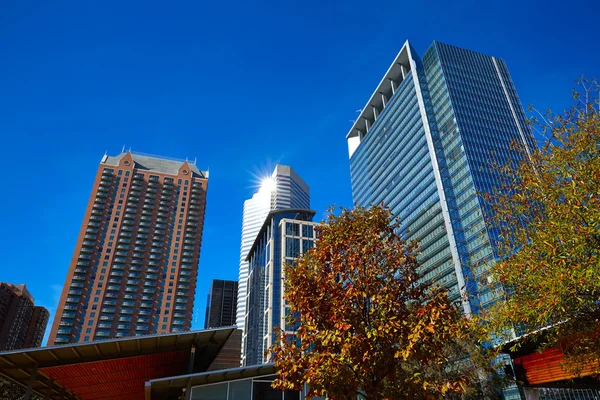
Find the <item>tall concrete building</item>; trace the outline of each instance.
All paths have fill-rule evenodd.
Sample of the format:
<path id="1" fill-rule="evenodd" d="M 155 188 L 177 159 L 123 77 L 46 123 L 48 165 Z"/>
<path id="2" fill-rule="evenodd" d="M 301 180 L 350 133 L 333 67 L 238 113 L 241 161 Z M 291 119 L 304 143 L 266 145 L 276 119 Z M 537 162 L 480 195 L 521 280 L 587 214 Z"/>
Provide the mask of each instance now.
<path id="1" fill-rule="evenodd" d="M 248 292 L 246 298 L 247 308 L 245 318 L 245 327 L 242 338 L 242 362 L 244 366 L 255 365 L 269 362 L 269 356 L 264 354 L 276 340 L 274 331 L 275 327 L 279 327 L 290 333 L 296 329 L 289 324 L 290 307 L 283 301 L 284 291 L 284 275 L 283 266 L 287 263 L 292 262 L 314 246 L 314 242 L 316 238 L 315 227 L 319 224 L 312 221 L 316 211 L 301 209 L 283 209 L 270 212 L 256 237 L 247 257 L 250 269 L 248 281 Z"/>
<path id="2" fill-rule="evenodd" d="M 502 163 L 516 155 L 511 150 L 511 142 L 521 143 L 528 152 L 536 146 L 532 134 L 525 122 L 525 116 L 505 62 L 501 59 L 437 42 L 432 43 L 421 59 L 410 44 L 406 42 L 368 101 L 347 136 L 354 202 L 363 206 L 382 203 L 390 207 L 393 213 L 401 219 L 406 237 L 421 242 L 420 262 L 424 265 L 420 272 L 424 281 L 435 281 L 446 286 L 454 300 L 461 301 L 465 314 L 475 313 L 495 298 L 472 279 L 471 265 L 495 260 L 494 229 L 486 223 L 487 206 L 479 193 L 492 191 L 501 179 L 489 163 Z M 461 292 L 469 296 L 461 299 Z"/>
<path id="3" fill-rule="evenodd" d="M 39 347 L 42 343 L 49 316 L 48 310 L 43 307 L 34 305 L 34 300 L 24 284 L 18 285 L 0 282 L 0 350 L 10 350 L 35 347 Z"/>
<path id="4" fill-rule="evenodd" d="M 213 280 L 207 300 L 205 323 L 204 328 L 207 329 L 211 328 L 228 327 L 236 325 L 236 314 L 238 287 L 238 281 L 222 280 Z"/>
<path id="5" fill-rule="evenodd" d="M 236 319 L 237 328 L 243 329 L 245 316 L 246 305 L 245 301 L 247 292 L 248 266 L 246 259 L 248 253 L 254 242 L 270 211 L 291 208 L 310 209 L 310 191 L 308 186 L 291 167 L 283 165 L 276 165 L 272 175 L 263 182 L 261 188 L 249 199 L 244 202 L 240 254 L 238 301 Z"/>
<path id="6" fill-rule="evenodd" d="M 49 338 L 49 343 L 56 345 L 146 334 L 186 331 L 190 329 L 205 210 L 208 172 L 201 171 L 192 162 L 128 152 L 113 156 L 103 156 L 99 166 Z"/>

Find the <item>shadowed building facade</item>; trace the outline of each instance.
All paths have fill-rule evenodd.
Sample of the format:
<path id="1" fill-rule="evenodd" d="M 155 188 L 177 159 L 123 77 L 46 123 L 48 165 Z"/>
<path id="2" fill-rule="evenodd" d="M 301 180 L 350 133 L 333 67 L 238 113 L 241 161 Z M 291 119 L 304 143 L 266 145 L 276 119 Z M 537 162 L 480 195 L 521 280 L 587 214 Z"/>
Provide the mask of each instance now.
<path id="1" fill-rule="evenodd" d="M 205 319 L 205 329 L 211 328 L 228 327 L 236 325 L 236 314 L 238 287 L 238 281 L 220 280 L 213 280 L 207 300 L 206 314 Z"/>
<path id="2" fill-rule="evenodd" d="M 190 329 L 204 218 L 208 172 L 200 171 L 195 164 L 187 161 L 128 152 L 114 156 L 104 156 L 99 166 L 49 338 L 49 344 L 62 344 L 148 334 L 186 331 Z"/>
<path id="3" fill-rule="evenodd" d="M 48 310 L 43 307 L 34 305 L 34 300 L 24 284 L 16 285 L 0 282 L 0 351 L 26 348 L 39 347 L 42 343 L 49 316 Z"/>

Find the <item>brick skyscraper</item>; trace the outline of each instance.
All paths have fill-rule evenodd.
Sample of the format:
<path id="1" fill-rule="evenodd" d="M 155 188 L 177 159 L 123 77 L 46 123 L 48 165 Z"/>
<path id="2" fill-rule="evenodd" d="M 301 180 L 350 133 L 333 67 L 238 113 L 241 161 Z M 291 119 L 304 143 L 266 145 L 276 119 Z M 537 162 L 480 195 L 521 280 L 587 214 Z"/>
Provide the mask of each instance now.
<path id="1" fill-rule="evenodd" d="M 16 285 L 0 282 L 0 350 L 9 350 L 25 348 L 38 347 L 41 345 L 49 317 L 49 312 L 44 307 L 34 306 L 34 299 L 27 290 L 25 285 Z"/>
<path id="2" fill-rule="evenodd" d="M 185 331 L 190 329 L 204 218 L 208 172 L 201 171 L 191 162 L 127 152 L 114 157 L 104 155 L 98 170 L 52 327 L 48 344 L 62 344 L 148 334 Z"/>

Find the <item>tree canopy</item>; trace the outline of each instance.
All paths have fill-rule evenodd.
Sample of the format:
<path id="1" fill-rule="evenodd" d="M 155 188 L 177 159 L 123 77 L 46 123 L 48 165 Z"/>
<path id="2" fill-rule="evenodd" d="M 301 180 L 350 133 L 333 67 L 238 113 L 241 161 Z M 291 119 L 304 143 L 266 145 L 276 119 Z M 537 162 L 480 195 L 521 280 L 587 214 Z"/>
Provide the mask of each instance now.
<path id="1" fill-rule="evenodd" d="M 499 167 L 504 176 L 510 177 L 502 187 L 487 196 L 491 209 L 491 222 L 497 229 L 497 244 L 500 261 L 489 265 L 489 284 L 504 293 L 502 300 L 483 312 L 480 321 L 487 333 L 505 341 L 526 333 L 539 339 L 540 348 L 557 346 L 560 340 L 569 342 L 566 367 L 580 370 L 585 366 L 588 371 L 591 365 L 596 373 L 600 373 L 600 218 L 600 123 L 597 82 L 581 80 L 581 91 L 574 93 L 575 104 L 561 115 L 548 112 L 533 122 L 534 130 L 545 139 L 539 148 L 528 151 L 516 145 L 515 150 L 522 157 L 513 157 L 515 161 Z"/>
<path id="2" fill-rule="evenodd" d="M 438 398 L 445 394 L 466 394 L 483 372 L 465 359 L 465 354 L 472 353 L 474 341 L 467 326 L 468 322 L 456 305 L 449 301 L 446 291 L 439 287 L 419 283 L 417 255 L 418 244 L 405 242 L 399 233 L 400 225 L 386 208 L 375 206 L 371 208 L 342 209 L 337 216 L 331 212 L 326 223 L 319 228 L 316 247 L 285 268 L 285 301 L 297 317 L 298 328 L 295 334 L 280 332 L 280 341 L 271 348 L 272 356 L 281 377 L 274 383 L 277 388 L 300 390 L 305 383 L 310 385 L 311 395 L 325 395 L 333 399 L 345 399 L 359 395 L 368 399 L 419 399 Z"/>

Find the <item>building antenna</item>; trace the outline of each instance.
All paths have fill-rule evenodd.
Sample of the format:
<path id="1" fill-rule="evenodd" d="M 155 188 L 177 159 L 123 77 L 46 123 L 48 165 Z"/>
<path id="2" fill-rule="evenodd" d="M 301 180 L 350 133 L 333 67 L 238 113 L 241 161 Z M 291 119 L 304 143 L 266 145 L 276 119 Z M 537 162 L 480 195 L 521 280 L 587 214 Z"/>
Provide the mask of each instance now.
<path id="1" fill-rule="evenodd" d="M 125 151 L 125 143 L 122 148 L 122 153 L 126 152 Z"/>

